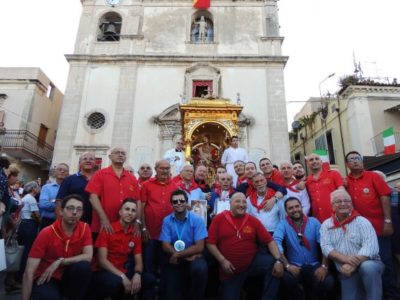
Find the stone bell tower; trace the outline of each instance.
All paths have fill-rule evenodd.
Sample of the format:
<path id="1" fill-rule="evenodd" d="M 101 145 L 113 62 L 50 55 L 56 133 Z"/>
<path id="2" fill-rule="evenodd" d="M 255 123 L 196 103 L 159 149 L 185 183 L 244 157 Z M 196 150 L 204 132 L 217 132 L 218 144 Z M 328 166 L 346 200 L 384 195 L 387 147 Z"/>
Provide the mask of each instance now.
<path id="1" fill-rule="evenodd" d="M 113 146 L 122 145 L 128 152 L 128 162 L 136 168 L 143 162 L 153 163 L 163 155 L 164 151 L 172 147 L 177 136 L 185 136 L 185 128 L 191 128 L 192 132 L 190 143 L 196 143 L 201 135 L 208 130 L 215 145 L 221 147 L 218 139 L 238 133 L 240 140 L 240 146 L 246 148 L 253 160 L 267 156 L 278 162 L 289 158 L 289 153 L 283 71 L 287 58 L 281 54 L 282 38 L 279 33 L 277 0 L 246 0 L 242 1 L 212 0 L 210 8 L 201 10 L 193 8 L 191 0 L 82 0 L 82 13 L 74 53 L 66 55 L 70 70 L 59 126 L 53 163 L 64 161 L 76 169 L 79 154 L 85 151 L 94 151 L 102 166 L 108 165 L 107 151 Z M 215 120 L 207 114 L 199 122 L 198 127 L 185 127 L 181 107 L 188 105 L 195 110 L 201 103 L 212 106 L 216 104 L 215 112 L 227 115 L 226 120 Z M 235 105 L 239 113 L 230 119 L 226 109 Z"/>

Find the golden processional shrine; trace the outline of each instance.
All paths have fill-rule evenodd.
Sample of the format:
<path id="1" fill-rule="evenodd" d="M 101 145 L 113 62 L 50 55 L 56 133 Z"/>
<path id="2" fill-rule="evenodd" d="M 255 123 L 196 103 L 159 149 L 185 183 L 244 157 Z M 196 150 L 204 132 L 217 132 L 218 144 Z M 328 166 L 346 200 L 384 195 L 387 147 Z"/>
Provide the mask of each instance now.
<path id="1" fill-rule="evenodd" d="M 243 107 L 237 104 L 232 104 L 229 99 L 225 99 L 208 97 L 209 98 L 193 98 L 187 103 L 179 105 L 181 115 L 182 133 L 186 148 L 185 152 L 187 160 L 193 159 L 195 165 L 203 164 L 209 169 L 209 176 L 213 176 L 216 168 L 220 165 L 220 161 L 224 150 L 229 146 L 229 141 L 232 136 L 238 135 L 239 128 L 238 119 Z"/>

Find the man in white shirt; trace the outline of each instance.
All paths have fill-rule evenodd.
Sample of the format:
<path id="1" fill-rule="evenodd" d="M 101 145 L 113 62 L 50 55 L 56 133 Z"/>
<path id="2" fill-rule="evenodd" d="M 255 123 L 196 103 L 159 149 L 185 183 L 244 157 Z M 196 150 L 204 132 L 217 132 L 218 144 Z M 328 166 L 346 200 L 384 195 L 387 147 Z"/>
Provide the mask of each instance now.
<path id="1" fill-rule="evenodd" d="M 363 217 L 354 209 L 350 195 L 344 189 L 339 189 L 331 193 L 331 204 L 333 212 L 332 217 L 324 221 L 320 229 L 321 241 L 321 247 L 323 255 L 333 260 L 340 275 L 339 278 L 341 282 L 341 300 L 363 299 L 382 300 L 382 277 L 384 266 L 379 257 L 379 249 L 377 236 L 374 229 L 369 221 Z"/>
<path id="2" fill-rule="evenodd" d="M 240 160 L 246 163 L 249 159 L 248 160 L 248 155 L 245 149 L 241 148 L 238 147 L 238 137 L 236 136 L 232 136 L 231 140 L 231 144 L 229 148 L 225 149 L 221 159 L 221 163 L 226 169 L 228 174 L 230 174 L 233 178 L 233 183 L 237 183 L 237 175 L 234 169 L 234 162 Z"/>
<path id="3" fill-rule="evenodd" d="M 171 172 L 172 176 L 174 176 L 179 175 L 185 163 L 185 155 L 184 142 L 182 138 L 181 138 L 176 141 L 176 147 L 165 152 L 164 156 L 163 158 L 167 160 L 170 163 L 171 167 Z"/>

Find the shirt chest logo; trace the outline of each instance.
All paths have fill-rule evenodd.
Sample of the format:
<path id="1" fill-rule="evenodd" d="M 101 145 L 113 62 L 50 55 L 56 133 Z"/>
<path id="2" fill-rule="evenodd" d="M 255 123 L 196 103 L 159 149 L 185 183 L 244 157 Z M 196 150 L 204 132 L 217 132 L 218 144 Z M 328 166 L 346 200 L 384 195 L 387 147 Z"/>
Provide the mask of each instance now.
<path id="1" fill-rule="evenodd" d="M 252 234 L 253 232 L 253 228 L 247 225 L 243 228 L 243 233 L 248 234 Z"/>

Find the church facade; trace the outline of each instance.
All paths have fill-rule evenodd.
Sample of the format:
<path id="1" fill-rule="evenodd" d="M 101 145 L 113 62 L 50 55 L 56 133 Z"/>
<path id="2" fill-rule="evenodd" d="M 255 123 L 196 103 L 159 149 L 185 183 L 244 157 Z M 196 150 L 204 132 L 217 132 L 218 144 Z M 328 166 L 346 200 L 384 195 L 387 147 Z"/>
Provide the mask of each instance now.
<path id="1" fill-rule="evenodd" d="M 154 163 L 168 149 L 172 148 L 176 139 L 182 136 L 186 144 L 187 156 L 201 144 L 203 135 L 207 135 L 220 156 L 226 145 L 226 140 L 233 135 L 239 135 L 241 147 L 246 148 L 252 160 L 267 156 L 278 162 L 289 158 L 289 149 L 283 71 L 287 58 L 281 54 L 282 38 L 279 33 L 277 0 L 251 1 L 228 1 L 212 0 L 209 9 L 194 9 L 190 0 L 171 1 L 129 0 L 82 0 L 82 13 L 73 54 L 66 55 L 70 69 L 57 136 L 53 164 L 64 162 L 71 164 L 72 170 L 76 170 L 81 152 L 93 151 L 103 167 L 109 164 L 107 156 L 110 148 L 117 145 L 124 147 L 128 153 L 128 163 L 137 168 L 143 162 Z"/>

